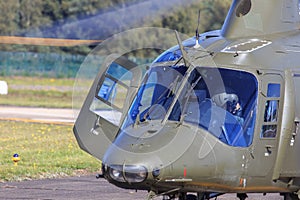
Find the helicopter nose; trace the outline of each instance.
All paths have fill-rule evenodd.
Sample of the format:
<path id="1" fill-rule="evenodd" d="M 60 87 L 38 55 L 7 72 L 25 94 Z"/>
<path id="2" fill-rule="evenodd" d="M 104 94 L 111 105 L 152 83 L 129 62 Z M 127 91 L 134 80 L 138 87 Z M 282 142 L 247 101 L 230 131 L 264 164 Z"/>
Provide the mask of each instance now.
<path id="1" fill-rule="evenodd" d="M 167 168 L 179 159 L 188 149 L 194 141 L 197 131 L 195 130 L 191 131 L 190 127 L 182 126 L 178 128 L 178 124 L 172 122 L 165 124 L 159 123 L 156 121 L 151 121 L 138 129 L 134 127 L 129 127 L 121 132 L 111 145 L 108 148 L 102 160 L 103 167 L 102 172 L 107 180 L 115 184 L 126 187 L 131 187 L 131 183 L 142 183 L 143 186 L 148 187 L 152 183 L 163 177 L 165 172 L 167 172 Z"/>
<path id="2" fill-rule="evenodd" d="M 148 175 L 148 171 L 147 168 L 141 165 L 117 165 L 105 166 L 104 164 L 103 170 L 104 174 L 109 177 L 108 178 L 121 183 L 140 183 L 146 180 Z"/>

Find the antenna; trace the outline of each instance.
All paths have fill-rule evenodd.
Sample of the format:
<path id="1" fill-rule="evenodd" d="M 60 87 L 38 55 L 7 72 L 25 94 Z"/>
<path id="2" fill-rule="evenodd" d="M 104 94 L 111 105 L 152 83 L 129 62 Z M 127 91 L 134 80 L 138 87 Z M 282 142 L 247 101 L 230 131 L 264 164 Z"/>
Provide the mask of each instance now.
<path id="1" fill-rule="evenodd" d="M 200 47 L 199 42 L 199 32 L 200 18 L 200 10 L 199 8 L 198 15 L 198 21 L 196 31 L 196 43 L 194 47 L 195 48 L 199 48 Z"/>

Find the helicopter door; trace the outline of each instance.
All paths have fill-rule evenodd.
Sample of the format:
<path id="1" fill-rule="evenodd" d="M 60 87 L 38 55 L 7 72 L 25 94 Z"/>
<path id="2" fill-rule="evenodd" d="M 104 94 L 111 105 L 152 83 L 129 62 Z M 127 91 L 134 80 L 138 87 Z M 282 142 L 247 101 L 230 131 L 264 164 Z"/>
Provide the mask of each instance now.
<path id="1" fill-rule="evenodd" d="M 133 97 L 136 93 L 142 77 L 142 69 L 135 64 L 124 57 L 120 57 L 108 64 L 106 68 L 101 70 L 95 80 L 81 109 L 73 130 L 79 145 L 82 149 L 101 160 L 106 150 L 118 133 L 119 127 L 124 118 L 123 113 L 127 114 L 128 109 Z"/>
<path id="2" fill-rule="evenodd" d="M 277 144 L 280 132 L 281 119 L 282 107 L 282 102 L 281 98 L 283 94 L 283 80 L 280 74 L 264 74 L 261 80 L 261 90 L 259 96 L 258 117 L 257 119 L 259 120 L 257 124 L 255 139 L 253 143 L 251 155 L 252 158 L 250 163 L 249 171 L 252 176 L 264 176 L 268 174 L 274 165 L 276 157 L 277 151 Z"/>

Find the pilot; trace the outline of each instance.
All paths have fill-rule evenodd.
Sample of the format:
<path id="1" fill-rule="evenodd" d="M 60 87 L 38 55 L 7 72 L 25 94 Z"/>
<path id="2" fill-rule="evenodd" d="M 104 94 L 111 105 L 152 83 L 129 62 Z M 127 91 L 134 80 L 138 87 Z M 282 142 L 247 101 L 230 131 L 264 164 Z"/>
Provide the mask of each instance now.
<path id="1" fill-rule="evenodd" d="M 212 101 L 218 106 L 222 108 L 227 110 L 229 112 L 234 115 L 237 120 L 240 124 L 243 124 L 244 120 L 242 116 L 242 107 L 239 101 L 239 99 L 237 95 L 235 94 L 229 94 L 225 92 L 222 93 L 218 94 L 217 94 L 212 97 Z"/>
<path id="2" fill-rule="evenodd" d="M 223 92 L 218 94 L 217 94 L 212 97 L 212 101 L 218 106 L 224 109 L 227 109 L 228 111 L 228 105 L 229 103 L 238 102 L 238 96 L 235 94 L 229 94 L 225 92 Z"/>
<path id="3" fill-rule="evenodd" d="M 235 117 L 240 124 L 243 124 L 244 122 L 244 120 L 242 116 L 242 108 L 240 102 L 236 101 L 238 102 L 232 101 L 234 102 L 229 102 L 227 108 L 228 111 L 235 116 Z"/>

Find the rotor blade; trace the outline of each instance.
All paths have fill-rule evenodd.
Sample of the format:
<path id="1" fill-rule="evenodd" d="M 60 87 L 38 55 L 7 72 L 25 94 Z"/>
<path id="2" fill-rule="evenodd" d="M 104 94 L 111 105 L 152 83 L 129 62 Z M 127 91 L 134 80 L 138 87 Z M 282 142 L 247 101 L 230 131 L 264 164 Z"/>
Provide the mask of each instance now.
<path id="1" fill-rule="evenodd" d="M 102 40 L 84 40 L 68 39 L 48 38 L 27 37 L 14 36 L 0 36 L 0 44 L 10 44 L 29 45 L 49 46 L 61 46 L 68 47 L 72 46 L 89 45 L 96 45 L 102 42 Z"/>
<path id="2" fill-rule="evenodd" d="M 186 51 L 185 51 L 183 46 L 182 43 L 181 39 L 180 38 L 179 34 L 175 29 L 175 33 L 176 37 L 180 50 L 182 54 L 183 60 L 184 58 L 185 66 L 187 66 L 187 64 L 191 64 L 188 59 Z"/>

